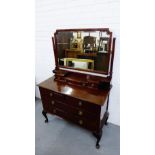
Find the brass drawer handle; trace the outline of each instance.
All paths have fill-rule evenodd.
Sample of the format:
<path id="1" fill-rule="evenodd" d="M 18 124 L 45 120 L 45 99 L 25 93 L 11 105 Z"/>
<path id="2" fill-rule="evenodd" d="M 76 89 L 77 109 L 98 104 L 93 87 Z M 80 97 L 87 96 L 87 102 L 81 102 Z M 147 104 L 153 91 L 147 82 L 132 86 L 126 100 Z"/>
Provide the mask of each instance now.
<path id="1" fill-rule="evenodd" d="M 83 82 L 82 86 L 86 86 L 85 82 L 84 84 Z"/>
<path id="2" fill-rule="evenodd" d="M 82 125 L 83 123 L 83 121 L 81 120 L 79 120 L 79 124 Z"/>
<path id="3" fill-rule="evenodd" d="M 53 101 L 50 103 L 53 105 L 56 103 Z"/>
<path id="4" fill-rule="evenodd" d="M 80 111 L 79 110 L 78 115 L 82 116 L 80 115 L 83 115 L 83 113 L 84 112 Z"/>
<path id="5" fill-rule="evenodd" d="M 50 93 L 50 96 L 53 96 L 53 93 Z"/>
<path id="6" fill-rule="evenodd" d="M 56 113 L 56 109 L 53 109 L 53 113 Z"/>
<path id="7" fill-rule="evenodd" d="M 94 87 L 94 84 L 92 82 L 91 86 Z"/>
<path id="8" fill-rule="evenodd" d="M 82 106 L 82 102 L 80 100 L 78 104 L 80 106 Z"/>

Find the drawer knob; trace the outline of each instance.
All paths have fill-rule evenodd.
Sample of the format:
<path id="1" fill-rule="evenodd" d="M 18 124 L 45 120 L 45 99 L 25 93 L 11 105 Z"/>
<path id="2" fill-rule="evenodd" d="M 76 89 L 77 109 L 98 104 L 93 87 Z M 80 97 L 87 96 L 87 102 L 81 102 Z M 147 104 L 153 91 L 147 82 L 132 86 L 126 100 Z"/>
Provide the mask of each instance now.
<path id="1" fill-rule="evenodd" d="M 50 93 L 50 96 L 53 96 L 53 93 Z"/>
<path id="2" fill-rule="evenodd" d="M 78 113 L 80 116 L 84 114 L 82 113 L 84 112 L 80 111 Z"/>
<path id="3" fill-rule="evenodd" d="M 92 82 L 91 86 L 94 87 L 94 84 Z"/>
<path id="4" fill-rule="evenodd" d="M 82 106 L 82 102 L 80 100 L 78 104 L 80 106 Z"/>
<path id="5" fill-rule="evenodd" d="M 85 86 L 87 84 L 84 83 L 81 85 Z"/>
<path id="6" fill-rule="evenodd" d="M 79 124 L 82 125 L 83 123 L 83 121 L 81 120 L 79 120 Z"/>
<path id="7" fill-rule="evenodd" d="M 56 103 L 53 101 L 50 103 L 53 105 Z"/>
<path id="8" fill-rule="evenodd" d="M 56 109 L 55 110 L 54 108 L 53 113 L 56 113 Z"/>

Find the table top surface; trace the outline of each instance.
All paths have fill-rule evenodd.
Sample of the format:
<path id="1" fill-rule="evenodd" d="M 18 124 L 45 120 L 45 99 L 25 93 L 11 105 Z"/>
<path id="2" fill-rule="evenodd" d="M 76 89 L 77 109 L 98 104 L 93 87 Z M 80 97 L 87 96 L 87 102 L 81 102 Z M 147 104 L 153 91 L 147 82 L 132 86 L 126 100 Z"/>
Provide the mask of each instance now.
<path id="1" fill-rule="evenodd" d="M 55 81 L 54 76 L 42 82 L 38 85 L 39 87 L 51 90 L 56 92 L 59 93 L 66 95 L 82 100 L 93 103 L 99 105 L 104 105 L 105 102 L 107 98 L 110 91 L 110 89 L 108 90 L 92 89 L 81 86 L 68 85 L 68 84 L 61 82 Z"/>

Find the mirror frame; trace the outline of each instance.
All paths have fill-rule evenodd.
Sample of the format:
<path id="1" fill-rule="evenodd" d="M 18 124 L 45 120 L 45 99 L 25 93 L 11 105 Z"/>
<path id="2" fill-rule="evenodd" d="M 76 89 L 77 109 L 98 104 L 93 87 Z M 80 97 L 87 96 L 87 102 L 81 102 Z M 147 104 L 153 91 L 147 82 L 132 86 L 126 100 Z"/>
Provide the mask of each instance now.
<path id="1" fill-rule="evenodd" d="M 113 61 L 115 45 L 115 40 L 117 38 L 113 38 L 113 42 L 112 40 L 112 32 L 108 29 L 110 28 L 82 28 L 84 29 L 80 28 L 82 29 L 57 29 L 55 33 L 54 32 L 54 37 L 52 37 L 53 48 L 54 52 L 55 60 L 56 67 L 55 70 L 61 70 L 62 67 L 64 71 L 65 69 L 69 70 L 68 69 L 74 70 L 83 71 L 87 73 L 91 72 L 94 73 L 103 74 L 108 76 L 112 74 Z M 59 65 L 58 60 L 57 39 L 57 37 L 56 37 L 59 32 L 70 32 L 68 31 L 77 32 L 81 31 L 86 32 L 93 32 L 97 31 L 104 32 L 109 35 L 109 44 L 108 48 L 109 50 L 107 54 L 108 54 L 108 70 L 106 73 L 105 71 L 91 70 L 75 68 L 66 66 L 63 66 Z"/>

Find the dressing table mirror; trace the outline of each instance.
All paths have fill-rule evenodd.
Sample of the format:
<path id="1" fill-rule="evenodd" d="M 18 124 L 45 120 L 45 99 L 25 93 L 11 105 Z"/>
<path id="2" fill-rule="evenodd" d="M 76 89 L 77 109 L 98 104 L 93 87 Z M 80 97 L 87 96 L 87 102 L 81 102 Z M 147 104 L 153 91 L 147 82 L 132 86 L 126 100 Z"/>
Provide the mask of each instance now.
<path id="1" fill-rule="evenodd" d="M 46 114 L 49 113 L 55 115 L 64 119 L 70 122 L 78 125 L 92 132 L 97 139 L 96 144 L 96 148 L 100 147 L 99 143 L 102 136 L 102 130 L 103 126 L 107 124 L 107 122 L 109 115 L 108 109 L 109 101 L 109 97 L 110 91 L 112 87 L 111 82 L 114 56 L 115 46 L 115 38 L 112 37 L 112 32 L 107 28 L 96 28 L 91 29 L 62 29 L 56 30 L 52 39 L 53 48 L 55 60 L 55 69 L 53 70 L 54 76 L 44 81 L 38 85 L 40 90 L 43 108 L 42 114 L 44 115 L 46 124 L 48 122 L 48 118 Z"/>
<path id="2" fill-rule="evenodd" d="M 95 29 L 97 30 L 91 29 L 79 30 L 73 29 L 75 30 L 57 30 L 55 34 L 55 46 L 56 50 L 55 54 L 58 67 L 85 71 L 99 73 L 108 75 L 109 71 L 109 67 L 111 51 L 112 33 L 107 29 Z"/>

